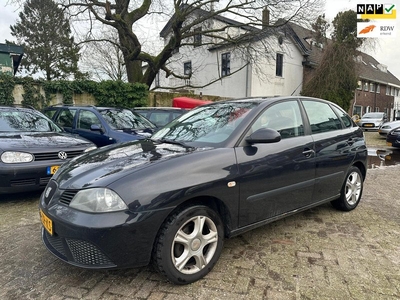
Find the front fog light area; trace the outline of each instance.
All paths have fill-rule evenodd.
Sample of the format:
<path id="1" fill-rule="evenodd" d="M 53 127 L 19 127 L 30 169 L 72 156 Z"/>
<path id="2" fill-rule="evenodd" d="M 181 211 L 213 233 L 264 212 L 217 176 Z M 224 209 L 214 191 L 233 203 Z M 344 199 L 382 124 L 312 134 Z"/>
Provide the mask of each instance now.
<path id="1" fill-rule="evenodd" d="M 69 206 L 78 210 L 96 213 L 111 212 L 119 211 L 123 210 L 128 209 L 127 205 L 124 202 L 119 196 L 118 194 L 111 190 L 106 188 L 93 188 L 95 189 L 80 190 L 74 197 L 71 202 Z"/>

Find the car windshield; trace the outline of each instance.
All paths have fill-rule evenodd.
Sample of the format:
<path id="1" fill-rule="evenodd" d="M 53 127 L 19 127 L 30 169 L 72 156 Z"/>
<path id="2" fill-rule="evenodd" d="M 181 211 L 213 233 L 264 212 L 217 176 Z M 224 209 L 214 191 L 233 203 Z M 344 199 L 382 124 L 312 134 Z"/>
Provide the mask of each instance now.
<path id="1" fill-rule="evenodd" d="M 228 139 L 233 131 L 234 131 L 250 110 L 259 104 L 259 102 L 250 102 L 244 101 L 242 102 L 227 102 L 216 103 L 211 105 L 201 106 L 185 114 L 168 125 L 153 135 L 152 139 L 163 141 L 172 141 L 186 143 L 198 142 L 195 144 L 214 145 L 223 142 Z"/>
<path id="2" fill-rule="evenodd" d="M 367 119 L 378 119 L 383 117 L 384 116 L 380 113 L 367 113 L 369 114 L 365 114 L 362 118 Z"/>
<path id="3" fill-rule="evenodd" d="M 101 109 L 100 112 L 104 118 L 106 122 L 110 125 L 110 127 L 117 130 L 128 129 L 136 129 L 155 128 L 155 125 L 139 114 L 133 112 L 127 109 Z"/>
<path id="4" fill-rule="evenodd" d="M 61 132 L 62 130 L 55 124 L 50 120 L 43 115 L 33 112 L 29 111 L 15 110 L 0 110 L 0 131 L 3 132 Z"/>

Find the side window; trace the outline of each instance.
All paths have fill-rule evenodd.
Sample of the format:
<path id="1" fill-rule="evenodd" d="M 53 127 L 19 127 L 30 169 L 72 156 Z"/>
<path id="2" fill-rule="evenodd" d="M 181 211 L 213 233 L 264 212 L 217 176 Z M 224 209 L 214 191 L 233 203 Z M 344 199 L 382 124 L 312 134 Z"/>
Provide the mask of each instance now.
<path id="1" fill-rule="evenodd" d="M 75 109 L 62 109 L 57 117 L 58 118 L 54 121 L 60 126 L 63 127 L 72 128 L 73 126 L 73 122 L 76 111 Z"/>
<path id="2" fill-rule="evenodd" d="M 342 128 L 341 122 L 337 116 L 328 104 L 322 102 L 309 100 L 303 100 L 303 104 L 307 113 L 311 128 L 313 134 L 337 130 Z"/>
<path id="3" fill-rule="evenodd" d="M 101 123 L 97 116 L 92 112 L 90 111 L 81 110 L 79 115 L 78 122 L 78 128 L 83 129 L 90 130 L 91 125 L 97 125 L 101 126 Z"/>
<path id="4" fill-rule="evenodd" d="M 273 129 L 278 131 L 283 139 L 293 137 L 300 136 L 304 135 L 304 129 L 300 111 L 299 106 L 297 101 L 286 101 L 274 105 L 269 107 L 263 112 L 252 126 L 251 131 L 252 132 L 264 127 Z"/>
<path id="5" fill-rule="evenodd" d="M 336 113 L 340 117 L 346 128 L 348 128 L 352 127 L 353 123 L 351 119 L 348 115 L 348 114 L 336 107 L 333 107 L 333 108 Z"/>
<path id="6" fill-rule="evenodd" d="M 48 118 L 53 119 L 53 117 L 55 114 L 57 110 L 55 109 L 48 109 L 43 112 Z"/>

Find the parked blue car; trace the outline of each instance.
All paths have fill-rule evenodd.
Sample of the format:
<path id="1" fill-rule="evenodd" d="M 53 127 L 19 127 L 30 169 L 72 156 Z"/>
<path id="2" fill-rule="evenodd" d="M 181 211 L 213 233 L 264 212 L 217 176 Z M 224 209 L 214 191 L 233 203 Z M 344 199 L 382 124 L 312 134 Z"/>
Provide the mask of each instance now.
<path id="1" fill-rule="evenodd" d="M 111 107 L 82 106 L 56 105 L 45 108 L 43 112 L 57 124 L 63 128 L 66 132 L 77 134 L 93 142 L 99 147 L 105 146 L 111 144 L 143 139 L 151 136 L 157 127 L 144 117 L 137 113 L 135 113 L 128 109 Z"/>

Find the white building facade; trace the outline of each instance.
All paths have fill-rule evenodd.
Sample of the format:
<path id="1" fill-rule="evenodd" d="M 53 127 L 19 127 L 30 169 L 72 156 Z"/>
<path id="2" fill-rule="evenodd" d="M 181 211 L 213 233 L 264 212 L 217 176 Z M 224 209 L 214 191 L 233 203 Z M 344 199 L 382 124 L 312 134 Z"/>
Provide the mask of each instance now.
<path id="1" fill-rule="evenodd" d="M 188 77 L 188 79 L 177 78 L 171 75 L 167 78 L 162 70 L 153 85 L 152 90 L 174 91 L 178 90 L 192 92 L 197 95 L 211 95 L 226 98 L 237 98 L 261 96 L 298 95 L 301 91 L 303 79 L 303 55 L 284 26 L 275 29 L 271 28 L 264 30 L 257 29 L 246 26 L 234 28 L 230 28 L 224 32 L 226 38 L 240 35 L 245 37 L 247 32 L 252 37 L 248 39 L 244 38 L 242 45 L 234 47 L 228 43 L 219 43 L 206 36 L 194 36 L 194 40 L 191 45 L 182 46 L 173 54 L 167 66 L 173 73 Z M 234 21 L 222 18 L 208 20 L 206 24 L 201 24 L 198 29 L 204 32 L 204 28 L 212 28 L 226 26 L 225 22 Z M 168 43 L 170 36 L 167 31 L 163 36 L 165 43 Z M 256 38 L 254 32 L 259 32 Z"/>

